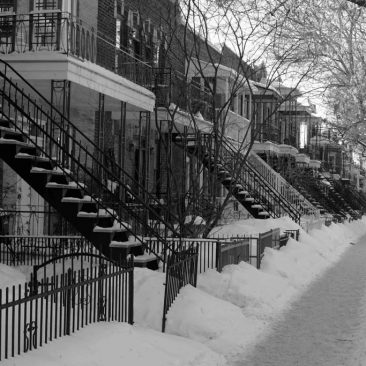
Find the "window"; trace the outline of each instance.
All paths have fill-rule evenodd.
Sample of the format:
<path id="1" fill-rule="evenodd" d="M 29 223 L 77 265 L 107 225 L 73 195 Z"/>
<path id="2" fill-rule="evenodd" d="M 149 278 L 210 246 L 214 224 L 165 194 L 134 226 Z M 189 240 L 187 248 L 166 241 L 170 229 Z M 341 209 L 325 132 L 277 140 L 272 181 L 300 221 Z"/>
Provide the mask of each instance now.
<path id="1" fill-rule="evenodd" d="M 11 1 L 0 1 L 0 13 L 14 13 L 16 7 L 15 0 Z"/>
<path id="2" fill-rule="evenodd" d="M 143 29 L 146 34 L 150 34 L 151 32 L 151 21 L 152 20 L 148 19 L 146 20 L 145 20 L 143 25 Z"/>
<path id="3" fill-rule="evenodd" d="M 246 96 L 246 113 L 245 117 L 248 119 L 250 119 L 249 112 L 250 114 L 250 101 L 249 96 Z"/>
<path id="4" fill-rule="evenodd" d="M 33 11 L 53 10 L 61 10 L 62 6 L 62 0 L 34 0 L 33 5 Z"/>
<path id="5" fill-rule="evenodd" d="M 129 17 L 130 15 L 130 26 L 136 30 L 139 28 L 140 22 L 140 18 L 139 13 L 135 11 L 131 11 Z"/>
<path id="6" fill-rule="evenodd" d="M 56 44 L 58 40 L 57 36 L 58 30 L 59 18 L 62 7 L 62 0 L 33 0 L 32 7 L 33 5 L 32 12 L 33 14 L 31 22 L 33 23 L 34 30 L 33 31 L 33 46 L 37 48 L 42 47 L 47 47 L 47 49 L 51 49 L 60 47 Z"/>
<path id="7" fill-rule="evenodd" d="M 239 104 L 240 102 L 239 109 L 240 107 L 239 112 L 242 117 L 243 115 L 244 117 L 244 96 L 242 93 L 240 96 L 240 100 Z"/>
<path id="8" fill-rule="evenodd" d="M 115 0 L 115 5 L 114 14 L 116 19 L 122 19 L 124 15 L 124 1 L 122 0 Z"/>

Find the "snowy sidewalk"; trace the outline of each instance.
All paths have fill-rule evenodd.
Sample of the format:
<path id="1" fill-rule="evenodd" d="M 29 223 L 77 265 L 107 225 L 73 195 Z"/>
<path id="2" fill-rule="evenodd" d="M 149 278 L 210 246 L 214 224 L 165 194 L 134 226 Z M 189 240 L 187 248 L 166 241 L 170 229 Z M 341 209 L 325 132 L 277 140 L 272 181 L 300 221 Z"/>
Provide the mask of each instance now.
<path id="1" fill-rule="evenodd" d="M 366 236 L 363 236 L 357 243 L 348 250 L 337 264 L 329 269 L 324 275 L 312 285 L 304 295 L 295 302 L 287 313 L 273 327 L 273 331 L 269 335 L 253 348 L 252 352 L 235 363 L 236 366 L 270 366 L 317 366 L 338 366 L 342 365 L 353 366 L 366 365 Z"/>

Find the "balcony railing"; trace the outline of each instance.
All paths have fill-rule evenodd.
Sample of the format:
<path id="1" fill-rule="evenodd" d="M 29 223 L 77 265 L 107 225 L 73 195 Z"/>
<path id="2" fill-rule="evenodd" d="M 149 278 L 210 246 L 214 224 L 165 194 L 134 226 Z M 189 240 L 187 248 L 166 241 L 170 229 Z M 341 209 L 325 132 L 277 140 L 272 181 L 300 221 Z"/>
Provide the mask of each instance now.
<path id="1" fill-rule="evenodd" d="M 56 11 L 38 12 L 22 15 L 0 15 L 0 54 L 35 52 L 61 52 L 75 57 L 84 61 L 89 61 L 105 68 L 131 81 L 150 89 L 152 85 L 152 69 L 150 65 L 137 58 L 125 51 L 118 48 L 101 36 L 97 34 L 96 30 L 78 19 L 74 18 L 68 13 L 64 13 Z"/>

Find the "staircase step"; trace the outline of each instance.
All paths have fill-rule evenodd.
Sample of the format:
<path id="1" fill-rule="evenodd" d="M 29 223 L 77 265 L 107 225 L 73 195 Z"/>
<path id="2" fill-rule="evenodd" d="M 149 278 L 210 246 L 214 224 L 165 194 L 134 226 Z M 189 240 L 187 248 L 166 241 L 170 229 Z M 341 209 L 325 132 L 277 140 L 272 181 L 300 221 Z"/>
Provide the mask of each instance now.
<path id="1" fill-rule="evenodd" d="M 65 174 L 60 170 L 52 169 L 52 170 L 39 167 L 32 167 L 31 171 L 29 171 L 33 174 L 50 174 L 55 175 L 62 176 Z"/>
<path id="2" fill-rule="evenodd" d="M 260 204 L 255 204 L 251 206 L 251 208 L 256 209 L 263 209 L 263 206 Z"/>
<path id="3" fill-rule="evenodd" d="M 240 191 L 235 194 L 239 195 L 247 195 L 250 193 L 248 191 L 242 190 L 244 191 Z"/>
<path id="4" fill-rule="evenodd" d="M 134 263 L 136 267 L 146 267 L 153 270 L 157 270 L 158 268 L 158 260 L 155 255 L 146 253 L 142 255 L 134 257 Z"/>
<path id="5" fill-rule="evenodd" d="M 46 188 L 64 189 L 73 189 L 78 190 L 76 189 L 81 189 L 86 186 L 82 183 L 79 183 L 81 187 L 78 186 L 75 182 L 71 182 L 68 184 L 64 184 L 53 182 L 49 182 L 46 184 Z"/>
<path id="6" fill-rule="evenodd" d="M 29 143 L 12 139 L 6 139 L 2 137 L 0 139 L 0 145 L 16 145 L 22 147 L 32 147 Z"/>
<path id="7" fill-rule="evenodd" d="M 36 162 L 45 163 L 52 162 L 49 158 L 41 156 L 37 156 L 25 153 L 22 153 L 20 152 L 16 154 L 15 157 L 17 159 L 31 160 Z"/>
<path id="8" fill-rule="evenodd" d="M 115 211 L 111 210 L 99 209 L 99 211 L 97 212 L 93 212 L 79 211 L 77 215 L 77 217 L 82 218 L 109 218 L 114 216 L 112 215 L 116 216 L 116 215 Z"/>
<path id="9" fill-rule="evenodd" d="M 258 216 L 267 217 L 271 216 L 270 215 L 267 211 L 262 211 L 258 213 Z"/>
<path id="10" fill-rule="evenodd" d="M 248 197 L 243 200 L 246 202 L 253 202 L 256 200 L 252 197 Z"/>
<path id="11" fill-rule="evenodd" d="M 112 240 L 109 246 L 109 247 L 114 248 L 124 248 L 122 249 L 134 247 L 140 246 L 143 244 L 140 242 L 135 240 L 123 241 L 116 241 Z"/>
<path id="12" fill-rule="evenodd" d="M 94 227 L 93 232 L 100 233 L 108 233 L 121 232 L 125 232 L 128 230 L 126 229 L 131 229 L 131 226 L 127 223 L 122 223 L 125 225 L 122 225 L 116 221 L 115 221 L 114 225 L 110 227 L 106 227 L 96 226 Z"/>
<path id="13" fill-rule="evenodd" d="M 0 126 L 8 128 L 10 127 L 10 123 L 9 120 L 5 119 L 2 114 L 0 117 Z"/>

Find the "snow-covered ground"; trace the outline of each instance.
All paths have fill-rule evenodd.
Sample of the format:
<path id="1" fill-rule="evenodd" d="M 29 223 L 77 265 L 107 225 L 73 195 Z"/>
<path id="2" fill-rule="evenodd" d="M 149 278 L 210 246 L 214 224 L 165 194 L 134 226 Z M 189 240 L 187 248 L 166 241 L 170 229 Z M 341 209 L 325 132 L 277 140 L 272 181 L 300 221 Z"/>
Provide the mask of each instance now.
<path id="1" fill-rule="evenodd" d="M 53 342 L 37 350 L 3 362 L 4 365 L 28 365 L 33 363 L 39 365 L 104 365 L 125 362 L 132 365 L 170 366 L 201 365 L 223 366 L 228 365 L 240 355 L 248 354 L 258 342 L 268 335 L 276 322 L 289 310 L 291 306 L 316 278 L 323 274 L 326 269 L 337 262 L 343 253 L 362 235 L 366 233 L 366 218 L 352 223 L 336 224 L 308 233 L 300 232 L 300 243 L 290 239 L 287 245 L 278 251 L 266 248 L 261 271 L 246 263 L 226 266 L 220 274 L 212 269 L 199 276 L 197 289 L 187 285 L 181 292 L 168 313 L 166 334 L 160 334 L 162 318 L 165 274 L 142 269 L 135 269 L 135 325 L 112 323 L 101 323 L 89 326 L 81 331 Z M 221 235 L 239 235 L 262 232 L 271 228 L 294 229 L 299 227 L 290 220 L 285 218 L 274 220 L 248 220 L 220 228 L 215 232 Z M 24 282 L 24 275 L 5 266 L 0 266 L 0 286 L 4 287 L 12 283 Z"/>

